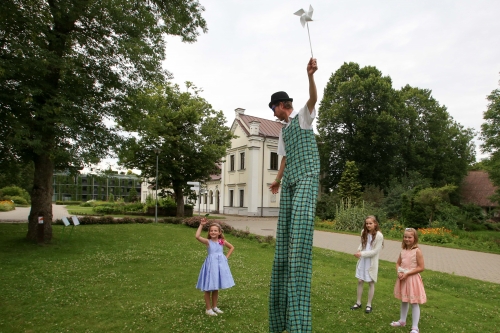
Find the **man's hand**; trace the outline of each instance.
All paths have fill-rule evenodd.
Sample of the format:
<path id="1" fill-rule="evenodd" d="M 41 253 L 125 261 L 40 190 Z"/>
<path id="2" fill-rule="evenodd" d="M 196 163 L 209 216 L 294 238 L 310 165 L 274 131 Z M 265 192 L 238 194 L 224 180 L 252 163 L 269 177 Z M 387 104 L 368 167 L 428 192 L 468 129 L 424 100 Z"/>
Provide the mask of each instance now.
<path id="1" fill-rule="evenodd" d="M 273 194 L 277 194 L 279 190 L 280 184 L 281 183 L 279 183 L 275 181 L 274 181 L 269 188 L 270 188 L 270 189 Z"/>
<path id="2" fill-rule="evenodd" d="M 318 69 L 317 62 L 316 58 L 311 58 L 308 63 L 307 68 L 307 72 L 309 76 L 312 76 L 317 70 Z"/>

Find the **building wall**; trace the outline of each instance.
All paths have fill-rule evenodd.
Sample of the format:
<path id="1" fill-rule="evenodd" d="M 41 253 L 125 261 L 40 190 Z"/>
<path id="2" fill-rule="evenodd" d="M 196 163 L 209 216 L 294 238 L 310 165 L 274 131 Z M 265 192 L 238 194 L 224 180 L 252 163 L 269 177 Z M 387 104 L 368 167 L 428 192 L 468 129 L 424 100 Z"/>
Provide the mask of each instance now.
<path id="1" fill-rule="evenodd" d="M 231 147 L 227 153 L 223 171 L 223 213 L 226 214 L 250 216 L 277 216 L 279 212 L 279 194 L 272 194 L 268 188 L 277 176 L 278 170 L 271 170 L 271 152 L 277 153 L 277 148 L 278 142 L 277 138 L 268 138 L 256 135 L 248 135 L 239 125 L 233 126 L 234 134 L 239 137 L 232 140 Z M 241 168 L 241 153 L 244 153 L 245 163 L 244 168 Z M 234 170 L 231 170 L 231 156 L 234 156 Z M 278 168 L 281 160 L 278 158 Z"/>
<path id="2" fill-rule="evenodd" d="M 106 176 L 90 175 L 78 175 L 72 176 L 68 174 L 60 173 L 54 174 L 53 181 L 53 189 L 54 191 L 52 201 L 77 201 L 100 200 L 107 200 L 112 193 L 115 200 L 119 199 L 128 200 L 132 188 L 136 189 L 137 200 L 141 192 L 141 179 L 134 175 L 110 175 Z"/>

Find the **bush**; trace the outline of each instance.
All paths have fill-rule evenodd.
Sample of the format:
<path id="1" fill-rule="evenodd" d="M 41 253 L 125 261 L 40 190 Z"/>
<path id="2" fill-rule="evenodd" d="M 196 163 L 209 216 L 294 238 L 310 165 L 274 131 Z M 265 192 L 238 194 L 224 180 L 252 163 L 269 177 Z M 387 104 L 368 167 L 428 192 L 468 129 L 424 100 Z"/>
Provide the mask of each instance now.
<path id="1" fill-rule="evenodd" d="M 139 202 L 135 202 L 133 203 L 124 204 L 123 209 L 125 212 L 142 212 L 143 210 L 143 204 Z"/>
<path id="2" fill-rule="evenodd" d="M 55 202 L 56 205 L 81 205 L 82 202 L 80 201 L 60 201 L 60 200 Z"/>
<path id="3" fill-rule="evenodd" d="M 337 192 L 330 192 L 332 193 L 322 194 L 321 195 L 317 203 L 316 210 L 316 216 L 323 220 L 332 220 L 335 218 L 336 206 L 340 203 L 340 199 L 336 193 Z"/>
<path id="4" fill-rule="evenodd" d="M 452 243 L 454 239 L 458 236 L 453 236 L 451 230 L 442 227 L 440 228 L 428 228 L 418 229 L 419 237 L 419 241 L 424 242 L 437 243 L 439 244 Z"/>
<path id="5" fill-rule="evenodd" d="M 28 202 L 25 198 L 18 196 L 11 196 L 10 198 L 6 198 L 11 200 L 17 205 L 26 205 L 30 204 Z M 6 197 L 8 197 L 7 195 Z"/>
<path id="6" fill-rule="evenodd" d="M 0 201 L 0 211 L 10 211 L 15 209 L 15 206 L 13 202 L 9 200 L 2 200 L 4 201 Z"/>
<path id="7" fill-rule="evenodd" d="M 362 228 L 364 223 L 364 219 L 369 215 L 375 215 L 379 222 L 379 226 L 386 222 L 386 215 L 382 208 L 374 208 L 362 201 L 362 202 L 356 205 L 352 204 L 350 200 L 346 202 L 342 201 L 336 208 L 336 214 L 335 222 L 333 226 L 334 230 L 344 231 L 359 232 Z"/>
<path id="8" fill-rule="evenodd" d="M 442 227 L 446 229 L 457 230 L 459 225 L 463 224 L 467 220 L 467 216 L 461 211 L 459 207 L 453 205 L 445 202 L 440 205 L 439 206 L 435 216 L 435 220 L 431 224 L 430 226 L 436 228 Z"/>
<path id="9" fill-rule="evenodd" d="M 27 204 L 31 203 L 31 198 L 29 193 L 25 190 L 19 187 L 15 186 L 8 186 L 1 189 L 0 190 L 0 199 L 8 199 L 4 197 L 6 196 L 13 197 L 22 197 L 27 203 Z"/>

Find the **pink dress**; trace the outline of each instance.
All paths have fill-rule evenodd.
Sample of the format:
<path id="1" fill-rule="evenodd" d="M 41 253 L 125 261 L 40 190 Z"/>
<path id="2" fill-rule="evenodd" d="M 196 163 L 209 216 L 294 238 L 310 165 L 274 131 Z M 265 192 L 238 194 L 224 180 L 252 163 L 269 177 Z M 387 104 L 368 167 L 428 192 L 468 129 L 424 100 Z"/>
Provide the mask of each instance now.
<path id="1" fill-rule="evenodd" d="M 415 303 L 422 304 L 426 302 L 426 295 L 424 287 L 421 276 L 417 273 L 408 276 L 405 280 L 401 280 L 397 279 L 394 289 L 394 296 L 399 299 L 403 302 Z M 407 270 L 411 270 L 417 268 L 417 261 L 416 256 L 417 248 L 410 250 L 402 250 L 400 255 L 402 260 L 401 263 L 400 268 Z"/>

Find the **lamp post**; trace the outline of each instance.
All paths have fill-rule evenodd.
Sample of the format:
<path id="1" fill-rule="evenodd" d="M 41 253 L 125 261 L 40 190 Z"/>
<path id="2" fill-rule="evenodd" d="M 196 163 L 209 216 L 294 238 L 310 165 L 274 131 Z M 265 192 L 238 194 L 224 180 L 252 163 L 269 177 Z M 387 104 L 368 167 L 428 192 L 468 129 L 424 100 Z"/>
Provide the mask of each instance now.
<path id="1" fill-rule="evenodd" d="M 157 197 L 158 183 L 158 160 L 159 154 L 161 151 L 161 149 L 157 148 L 155 148 L 153 149 L 156 155 L 156 171 L 155 186 L 156 190 L 155 188 L 155 223 L 157 223 L 157 209 L 158 201 Z"/>

